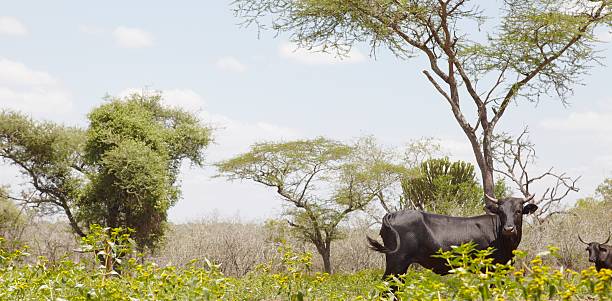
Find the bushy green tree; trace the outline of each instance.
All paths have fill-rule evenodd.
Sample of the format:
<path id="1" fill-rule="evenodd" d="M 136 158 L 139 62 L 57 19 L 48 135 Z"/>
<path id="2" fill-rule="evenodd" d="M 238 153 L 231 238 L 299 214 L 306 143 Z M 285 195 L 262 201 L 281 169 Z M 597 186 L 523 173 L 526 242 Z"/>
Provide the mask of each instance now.
<path id="1" fill-rule="evenodd" d="M 79 218 L 89 224 L 95 223 L 114 228 L 119 227 L 128 227 L 136 230 L 132 237 L 142 246 L 153 246 L 163 233 L 164 224 L 167 218 L 167 211 L 179 198 L 180 192 L 176 184 L 181 162 L 186 159 L 199 166 L 203 163 L 202 150 L 210 143 L 210 130 L 200 124 L 199 120 L 192 114 L 180 109 L 161 106 L 161 95 L 142 96 L 136 93 L 125 99 L 113 99 L 92 111 L 89 115 L 90 125 L 86 132 L 86 142 L 84 150 L 84 161 L 93 171 L 89 176 L 90 181 L 85 189 L 86 193 L 79 201 Z"/>
<path id="2" fill-rule="evenodd" d="M 543 94 L 557 97 L 564 103 L 571 94 L 573 87 L 598 59 L 596 47 L 599 41 L 593 31 L 599 27 L 609 27 L 612 22 L 612 0 L 583 0 L 569 1 L 547 0 L 504 0 L 493 15 L 487 15 L 474 1 L 456 0 L 359 0 L 350 1 L 333 0 L 235 0 L 233 4 L 237 16 L 243 19 L 245 24 L 255 24 L 264 29 L 270 22 L 272 29 L 288 35 L 299 47 L 345 55 L 357 44 L 368 43 L 374 54 L 380 48 L 386 48 L 401 60 L 421 55 L 427 60 L 427 66 L 422 72 L 433 88 L 448 105 L 454 118 L 468 139 L 480 172 L 484 193 L 494 195 L 493 137 L 495 129 L 511 104 L 519 100 L 537 102 Z"/>
<path id="3" fill-rule="evenodd" d="M 180 109 L 164 107 L 161 103 L 161 95 L 144 96 L 135 94 L 122 99 L 112 98 L 89 114 L 90 126 L 86 129 L 68 127 L 48 122 L 39 122 L 16 112 L 4 111 L 0 114 L 0 157 L 17 166 L 32 185 L 34 196 L 24 201 L 33 206 L 39 206 L 64 213 L 75 233 L 83 237 L 89 224 L 99 224 L 110 227 L 129 227 L 135 230 L 133 236 L 140 247 L 153 247 L 163 233 L 168 209 L 179 199 L 180 191 L 176 184 L 181 162 L 188 160 L 197 165 L 201 165 L 203 160 L 202 150 L 211 142 L 210 129 L 200 123 L 196 116 Z"/>

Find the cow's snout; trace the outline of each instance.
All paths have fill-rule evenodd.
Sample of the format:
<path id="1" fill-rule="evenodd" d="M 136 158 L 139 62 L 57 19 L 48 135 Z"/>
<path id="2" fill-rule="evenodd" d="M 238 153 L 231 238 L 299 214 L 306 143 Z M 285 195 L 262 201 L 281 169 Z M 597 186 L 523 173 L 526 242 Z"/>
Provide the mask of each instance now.
<path id="1" fill-rule="evenodd" d="M 510 226 L 506 225 L 505 227 L 504 225 L 503 231 L 505 235 L 508 235 L 513 234 L 517 231 L 516 230 L 514 226 Z"/>

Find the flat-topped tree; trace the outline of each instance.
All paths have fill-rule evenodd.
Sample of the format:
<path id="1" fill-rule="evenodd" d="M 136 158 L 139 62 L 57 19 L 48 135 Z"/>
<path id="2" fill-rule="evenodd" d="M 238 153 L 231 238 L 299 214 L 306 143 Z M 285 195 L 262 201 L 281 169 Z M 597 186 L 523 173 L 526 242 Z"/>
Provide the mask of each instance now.
<path id="1" fill-rule="evenodd" d="M 259 143 L 252 146 L 249 152 L 216 164 L 219 170 L 219 176 L 232 180 L 241 179 L 251 180 L 273 188 L 287 206 L 285 212 L 289 222 L 298 238 L 313 244 L 322 258 L 325 272 L 331 272 L 330 250 L 332 241 L 342 238 L 340 225 L 352 211 L 361 210 L 368 204 L 386 187 L 383 183 L 390 186 L 393 181 L 378 181 L 380 166 L 376 161 L 365 165 L 359 158 L 359 148 L 324 138 L 277 143 Z M 373 185 L 374 181 L 381 185 Z"/>
<path id="2" fill-rule="evenodd" d="M 612 1 L 577 0 L 573 1 L 543 0 L 503 0 L 502 16 L 489 18 L 469 0 L 235 0 L 233 4 L 237 16 L 243 19 L 245 24 L 255 24 L 263 28 L 270 19 L 273 30 L 289 33 L 291 38 L 300 47 L 345 54 L 357 43 L 369 43 L 374 50 L 380 47 L 386 47 L 399 58 L 405 59 L 421 54 L 428 60 L 429 66 L 423 73 L 435 89 L 449 105 L 454 117 L 469 141 L 481 174 L 485 194 L 494 195 L 492 143 L 494 130 L 510 105 L 518 99 L 536 101 L 543 95 L 552 95 L 565 102 L 573 87 L 597 58 L 594 46 L 598 42 L 593 33 L 597 26 L 610 26 Z M 481 39 L 471 34 L 483 25 L 495 29 Z M 500 22 L 496 24 L 487 24 L 491 21 Z M 469 120 L 473 112 L 476 118 Z"/>

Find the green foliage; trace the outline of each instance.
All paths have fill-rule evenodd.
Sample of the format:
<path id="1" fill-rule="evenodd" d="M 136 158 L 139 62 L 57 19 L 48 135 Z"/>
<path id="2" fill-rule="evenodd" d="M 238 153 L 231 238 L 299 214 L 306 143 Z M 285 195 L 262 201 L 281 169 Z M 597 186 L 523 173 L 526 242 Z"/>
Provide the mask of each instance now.
<path id="1" fill-rule="evenodd" d="M 211 142 L 211 129 L 201 124 L 196 116 L 180 109 L 164 107 L 161 103 L 161 95 L 142 96 L 135 94 L 123 99 L 112 98 L 89 114 L 90 125 L 86 130 L 63 126 L 48 122 L 39 122 L 16 112 L 4 111 L 0 112 L 0 158 L 16 165 L 29 180 L 34 194 L 26 201 L 32 206 L 66 214 L 73 231 L 82 237 L 86 236 L 84 229 L 91 224 L 100 224 L 113 228 L 121 226 L 135 229 L 133 236 L 139 247 L 154 247 L 164 232 L 168 209 L 178 201 L 180 193 L 176 183 L 181 163 L 186 159 L 199 166 L 203 161 L 202 150 Z"/>
<path id="2" fill-rule="evenodd" d="M 442 159 L 431 159 L 422 163 L 419 170 L 420 175 L 413 178 L 403 178 L 402 185 L 405 201 L 409 202 L 419 209 L 444 214 L 450 214 L 473 215 L 481 211 L 484 205 L 482 201 L 482 190 L 475 179 L 474 166 L 468 163 L 461 161 L 452 162 L 447 158 Z"/>
<path id="3" fill-rule="evenodd" d="M 604 182 L 597 187 L 596 192 L 597 195 L 602 201 L 607 202 L 612 202 L 612 178 L 608 178 L 604 180 Z"/>
<path id="4" fill-rule="evenodd" d="M 558 248 L 550 247 L 549 251 L 540 253 L 528 263 L 519 268 L 510 265 L 492 264 L 492 259 L 487 257 L 493 249 L 476 250 L 474 244 L 466 244 L 461 246 L 457 246 L 448 251 L 444 251 L 435 256 L 444 258 L 452 268 L 450 276 L 443 277 L 434 274 L 430 271 L 416 271 L 412 270 L 400 277 L 395 277 L 384 283 L 379 289 L 383 291 L 388 290 L 393 286 L 397 287 L 395 294 L 388 293 L 384 294 L 382 300 L 392 300 L 393 294 L 403 300 L 576 300 L 590 300 L 594 298 L 601 300 L 609 300 L 612 293 L 611 285 L 612 275 L 612 270 L 604 270 L 597 272 L 594 267 L 578 272 L 567 269 L 543 265 L 543 257 L 554 256 Z M 525 257 L 527 253 L 516 250 L 515 255 L 519 257 Z"/>
<path id="5" fill-rule="evenodd" d="M 86 133 L 87 137 L 84 155 L 85 161 L 95 172 L 90 174 L 90 182 L 83 197 L 79 203 L 79 218 L 89 224 L 98 223 L 113 227 L 128 227 L 135 230 L 133 237 L 141 247 L 154 247 L 163 233 L 168 210 L 179 199 L 179 189 L 175 186 L 181 161 L 188 158 L 192 163 L 200 165 L 203 159 L 202 149 L 210 143 L 210 129 L 202 126 L 196 117 L 189 113 L 179 109 L 162 107 L 161 102 L 161 95 L 143 96 L 135 94 L 123 99 L 112 99 L 107 103 L 95 109 L 89 114 L 90 126 Z"/>
<path id="6" fill-rule="evenodd" d="M 259 143 L 254 145 L 249 152 L 216 164 L 220 175 L 229 179 L 247 179 L 274 188 L 287 205 L 285 213 L 289 218 L 294 233 L 298 238 L 314 244 L 323 259 L 326 272 L 331 272 L 330 255 L 331 242 L 343 237 L 338 226 L 351 212 L 362 209 L 371 202 L 378 193 L 393 181 L 389 173 L 393 173 L 394 167 L 383 160 L 364 160 L 364 147 L 346 145 L 339 142 L 323 138 L 278 143 Z"/>
<path id="7" fill-rule="evenodd" d="M 41 209 L 55 213 L 59 211 L 66 214 L 75 233 L 83 234 L 71 211 L 76 205 L 76 200 L 81 196 L 86 180 L 83 175 L 84 169 L 81 158 L 85 136 L 83 130 L 73 127 L 69 127 L 48 122 L 38 122 L 22 114 L 11 111 L 0 111 L 0 158 L 18 167 L 20 171 L 29 181 L 33 189 L 29 203 Z"/>
<path id="8" fill-rule="evenodd" d="M 94 264 L 97 264 L 97 271 L 104 276 L 119 275 L 117 272 L 122 264 L 124 259 L 131 254 L 135 243 L 130 237 L 130 233 L 135 232 L 131 229 L 125 230 L 121 228 L 114 228 L 106 227 L 104 228 L 96 224 L 92 224 L 89 228 L 88 234 L 81 238 L 79 252 L 84 253 L 91 253 Z"/>
<path id="9" fill-rule="evenodd" d="M 571 87 L 597 58 L 593 30 L 598 26 L 609 26 L 612 21 L 612 4 L 609 0 L 597 1 L 517 0 L 505 1 L 501 7 L 502 16 L 488 16 L 474 5 L 463 1 L 439 1 L 421 0 L 399 1 L 364 1 L 312 0 L 302 1 L 280 0 L 238 0 L 233 2 L 235 14 L 247 25 L 253 24 L 265 29 L 269 21 L 273 30 L 289 33 L 291 39 L 304 48 L 337 53 L 344 56 L 355 44 L 365 42 L 375 49 L 383 46 L 400 58 L 409 58 L 421 51 L 432 63 L 432 71 L 446 82 L 444 62 L 454 62 L 457 68 L 455 76 L 467 81 L 466 90 L 470 91 L 480 79 L 499 71 L 506 75 L 518 75 L 516 81 L 500 77 L 499 84 L 503 94 L 512 91 L 501 105 L 503 111 L 511 99 L 519 94 L 530 99 L 541 95 L 554 93 L 563 98 L 571 91 Z M 474 36 L 475 28 L 486 23 L 497 30 L 488 32 L 485 39 Z M 487 92 L 490 87 L 485 87 L 482 92 Z M 494 20 L 500 24 L 490 24 Z"/>
<path id="10" fill-rule="evenodd" d="M 507 183 L 505 182 L 503 178 L 497 178 L 499 179 L 495 182 L 494 197 L 498 199 L 502 199 L 511 196 L 511 190 Z"/>
<path id="11" fill-rule="evenodd" d="M 22 264 L 23 259 L 29 255 L 19 250 L 8 252 L 2 248 L 0 240 L 0 299 L 5 300 L 240 300 L 391 300 L 398 298 L 402 300 L 609 300 L 612 292 L 612 270 L 603 269 L 597 272 L 593 267 L 579 272 L 543 265 L 543 258 L 555 255 L 555 248 L 540 254 L 523 266 L 492 265 L 488 256 L 492 250 L 476 250 L 473 244 L 462 245 L 438 254 L 454 268 L 449 276 L 440 276 L 428 270 L 409 270 L 407 274 L 381 281 L 381 271 L 361 271 L 354 274 L 340 274 L 310 273 L 310 253 L 297 253 L 288 245 L 279 243 L 277 260 L 260 266 L 242 278 L 225 277 L 219 270 L 219 266 L 207 260 L 194 261 L 183 267 L 167 266 L 161 267 L 151 263 L 139 263 L 138 258 L 129 258 L 122 263 L 122 271 L 120 275 L 109 276 L 103 269 L 91 269 L 81 263 L 65 260 L 55 265 L 49 265 L 45 258 L 39 258 L 35 264 Z M 115 239 L 122 240 L 121 230 L 117 228 L 115 237 L 108 229 L 96 228 L 86 245 L 93 245 Z M 517 251 L 516 256 L 525 256 L 525 252 Z M 395 293 L 391 293 L 391 287 L 396 287 Z"/>
<path id="12" fill-rule="evenodd" d="M 608 207 L 612 206 L 612 178 L 607 178 L 596 188 L 595 192 L 595 196 L 591 196 L 579 199 L 576 201 L 575 208 L 580 209 L 595 209 L 599 208 L 604 210 Z"/>
<path id="13" fill-rule="evenodd" d="M 26 224 L 25 214 L 17 206 L 14 202 L 7 197 L 8 195 L 4 187 L 0 186 L 0 237 L 5 237 L 5 245 L 9 244 L 13 248 L 20 244 L 20 235 Z"/>
<path id="14" fill-rule="evenodd" d="M 237 0 L 232 2 L 235 14 L 247 26 L 251 24 L 265 30 L 269 23 L 278 36 L 286 35 L 300 47 L 309 51 L 329 52 L 342 56 L 348 55 L 352 47 L 368 44 L 374 56 L 384 47 L 401 60 L 420 55 L 427 60 L 427 68 L 421 71 L 441 98 L 448 103 L 452 116 L 466 135 L 482 175 L 483 192 L 494 195 L 493 137 L 495 128 L 511 104 L 521 100 L 536 102 L 545 94 L 565 102 L 572 93 L 573 86 L 578 83 L 591 67 L 600 62 L 596 45 L 600 42 L 594 34 L 596 28 L 609 28 L 612 23 L 612 0 L 583 0 L 569 1 L 547 0 L 514 0 L 500 1 L 496 8 L 484 10 L 472 1 L 454 0 L 443 1 L 423 0 L 390 1 L 386 0 Z M 473 105 L 466 106 L 466 100 Z"/>

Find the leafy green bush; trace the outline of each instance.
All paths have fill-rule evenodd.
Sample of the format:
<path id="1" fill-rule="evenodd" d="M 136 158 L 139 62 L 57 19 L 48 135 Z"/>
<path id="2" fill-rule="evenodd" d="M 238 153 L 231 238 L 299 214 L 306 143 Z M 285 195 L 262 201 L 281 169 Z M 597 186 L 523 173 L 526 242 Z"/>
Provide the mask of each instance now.
<path id="1" fill-rule="evenodd" d="M 542 258 L 546 256 L 555 256 L 556 248 L 550 246 L 549 251 L 537 255 L 527 264 L 517 267 L 510 265 L 492 264 L 492 259 L 487 257 L 492 253 L 493 249 L 475 250 L 475 244 L 468 243 L 440 253 L 436 256 L 445 259 L 452 268 L 451 275 L 445 277 L 434 274 L 428 270 L 416 272 L 412 271 L 400 277 L 396 277 L 384 282 L 378 288 L 382 293 L 381 300 L 392 300 L 394 295 L 403 300 L 557 300 L 569 300 L 589 298 L 597 298 L 597 300 L 608 300 L 611 296 L 611 288 L 612 270 L 605 269 L 597 272 L 594 267 L 578 272 L 562 268 L 554 268 L 543 264 Z M 526 256 L 526 252 L 514 251 L 515 255 L 521 258 Z M 391 292 L 392 286 L 397 288 L 395 292 Z"/>
<path id="2" fill-rule="evenodd" d="M 207 260 L 199 261 L 195 260 L 183 267 L 168 266 L 160 267 L 153 263 L 142 262 L 142 258 L 129 251 L 129 239 L 126 233 L 120 229 L 109 229 L 96 226 L 83 242 L 81 250 L 91 250 L 95 261 L 101 254 L 105 261 L 121 265 L 121 273 L 108 273 L 107 266 L 93 268 L 85 263 L 64 260 L 57 264 L 51 264 L 43 257 L 37 259 L 36 264 L 27 265 L 21 261 L 28 254 L 20 250 L 6 252 L 0 247 L 0 300 L 251 300 L 392 300 L 396 298 L 403 300 L 609 300 L 611 296 L 612 270 L 602 270 L 598 272 L 591 268 L 579 272 L 547 266 L 542 263 L 542 258 L 555 255 L 555 248 L 518 267 L 503 265 L 494 265 L 488 257 L 491 249 L 479 251 L 470 243 L 436 255 L 446 260 L 453 269 L 449 276 L 439 276 L 428 270 L 410 270 L 404 275 L 384 281 L 380 280 L 380 271 L 365 270 L 352 274 L 338 274 L 314 273 L 310 271 L 312 254 L 295 252 L 289 245 L 279 242 L 277 250 L 277 260 L 261 265 L 243 277 L 237 278 L 224 276 L 217 265 Z M 517 250 L 516 256 L 525 257 L 525 253 Z M 102 254 L 94 250 L 106 250 Z"/>

